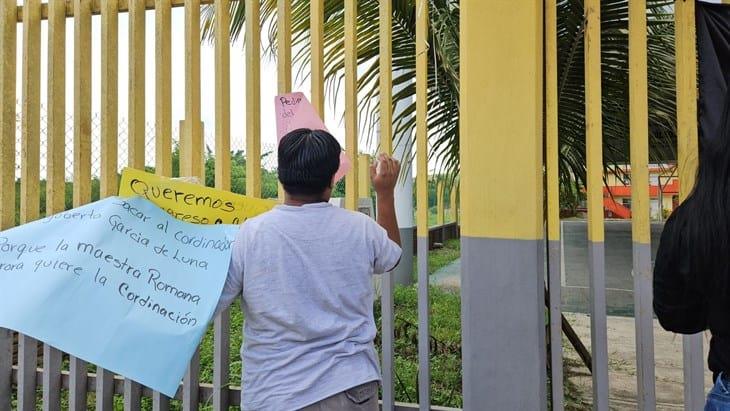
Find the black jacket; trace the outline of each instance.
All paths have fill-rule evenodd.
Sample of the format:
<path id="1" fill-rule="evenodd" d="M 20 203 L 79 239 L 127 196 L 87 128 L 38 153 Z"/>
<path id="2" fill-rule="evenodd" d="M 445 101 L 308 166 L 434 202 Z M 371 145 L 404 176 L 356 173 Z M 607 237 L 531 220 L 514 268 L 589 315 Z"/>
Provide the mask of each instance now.
<path id="1" fill-rule="evenodd" d="M 708 361 L 709 368 L 715 376 L 721 371 L 730 372 L 730 299 L 719 294 L 707 295 L 707 292 L 700 289 L 690 279 L 698 273 L 693 273 L 687 237 L 681 233 L 686 232 L 686 227 L 678 226 L 677 215 L 683 211 L 681 205 L 665 224 L 656 258 L 653 279 L 654 298 L 653 305 L 655 313 L 662 327 L 669 331 L 684 334 L 694 334 L 709 329 L 712 335 Z M 680 236 L 674 235 L 678 231 Z"/>

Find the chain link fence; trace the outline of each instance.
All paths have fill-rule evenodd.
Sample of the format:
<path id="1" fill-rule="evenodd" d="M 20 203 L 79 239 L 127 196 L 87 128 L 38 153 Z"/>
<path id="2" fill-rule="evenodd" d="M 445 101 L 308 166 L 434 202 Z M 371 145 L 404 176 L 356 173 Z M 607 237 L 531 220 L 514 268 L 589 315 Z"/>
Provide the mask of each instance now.
<path id="1" fill-rule="evenodd" d="M 92 178 L 99 178 L 101 168 L 101 119 L 99 113 L 92 115 L 91 140 L 91 170 Z M 65 121 L 65 179 L 69 182 L 73 180 L 74 172 L 73 162 L 74 148 L 73 142 L 74 136 L 73 115 L 67 114 Z M 41 105 L 40 134 L 40 179 L 45 181 L 48 162 L 48 122 L 46 106 Z M 118 123 L 118 168 L 120 172 L 128 163 L 128 136 L 129 124 L 126 118 L 121 118 Z M 274 144 L 263 144 L 261 161 L 264 178 L 276 179 L 276 148 Z M 155 127 L 153 123 L 147 123 L 145 129 L 145 166 L 154 167 L 156 158 L 155 141 Z M 16 102 L 16 142 L 15 171 L 16 179 L 20 179 L 22 162 L 21 149 L 21 124 L 22 120 L 20 102 Z M 206 150 L 206 160 L 214 161 L 215 145 L 214 128 L 210 127 L 204 127 L 204 139 Z M 233 153 L 240 152 L 245 159 L 244 135 L 234 135 L 231 139 L 231 145 Z M 276 197 L 277 193 L 276 187 L 264 182 L 262 186 L 262 197 Z M 180 135 L 179 121 L 174 121 L 172 130 L 173 150 L 176 150 Z M 234 182 L 234 187 L 240 187 L 245 186 L 245 182 Z M 235 161 L 231 164 L 233 168 L 243 166 Z M 233 158 L 241 158 L 240 155 Z M 235 179 L 236 173 L 232 173 Z"/>

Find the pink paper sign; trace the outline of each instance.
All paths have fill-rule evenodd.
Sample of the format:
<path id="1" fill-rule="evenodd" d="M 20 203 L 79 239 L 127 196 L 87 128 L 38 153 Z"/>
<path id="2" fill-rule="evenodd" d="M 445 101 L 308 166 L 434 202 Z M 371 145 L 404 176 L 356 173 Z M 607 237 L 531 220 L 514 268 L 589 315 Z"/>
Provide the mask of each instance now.
<path id="1" fill-rule="evenodd" d="M 289 132 L 300 128 L 316 129 L 328 131 L 327 127 L 317 113 L 315 109 L 301 91 L 292 93 L 276 96 L 275 101 L 275 108 L 277 135 L 278 142 Z M 351 169 L 351 164 L 345 152 L 342 152 L 340 158 L 340 166 L 334 177 L 334 182 L 339 181 Z"/>

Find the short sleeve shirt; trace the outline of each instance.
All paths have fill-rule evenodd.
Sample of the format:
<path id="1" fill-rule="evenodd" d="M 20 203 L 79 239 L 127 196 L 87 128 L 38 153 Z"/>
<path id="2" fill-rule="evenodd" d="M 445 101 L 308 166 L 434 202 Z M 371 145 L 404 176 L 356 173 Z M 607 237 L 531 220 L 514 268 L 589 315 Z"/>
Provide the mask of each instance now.
<path id="1" fill-rule="evenodd" d="M 296 410 L 366 382 L 380 379 L 378 362 L 373 343 L 376 333 L 373 315 L 373 294 L 372 275 L 385 273 L 394 268 L 401 256 L 401 248 L 388 238 L 386 231 L 366 215 L 335 207 L 327 203 L 317 203 L 299 207 L 282 205 L 243 224 L 234 243 L 228 276 L 218 309 L 228 306 L 240 293 L 245 317 L 244 327 L 242 408 L 246 410 Z"/>

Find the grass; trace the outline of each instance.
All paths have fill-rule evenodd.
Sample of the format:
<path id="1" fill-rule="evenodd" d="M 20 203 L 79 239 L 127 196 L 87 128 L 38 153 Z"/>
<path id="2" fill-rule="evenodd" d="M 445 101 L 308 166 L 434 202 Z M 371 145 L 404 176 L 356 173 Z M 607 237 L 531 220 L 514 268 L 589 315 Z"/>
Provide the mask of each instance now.
<path id="1" fill-rule="evenodd" d="M 460 257 L 460 239 L 453 239 L 445 241 L 443 248 L 433 250 L 429 253 L 428 260 L 428 270 L 429 274 L 433 274 L 440 269 L 446 266 Z"/>

